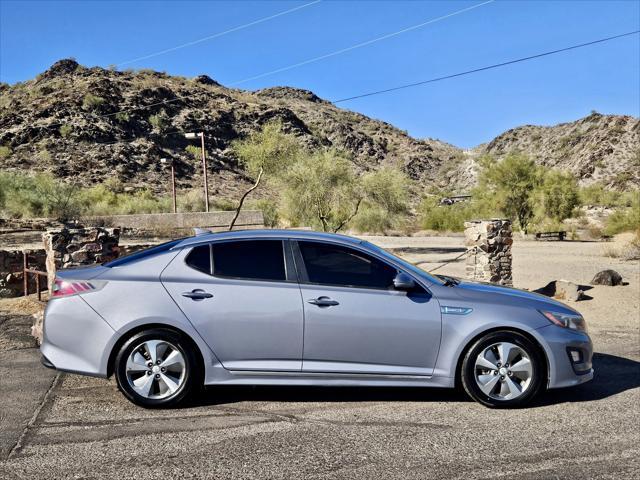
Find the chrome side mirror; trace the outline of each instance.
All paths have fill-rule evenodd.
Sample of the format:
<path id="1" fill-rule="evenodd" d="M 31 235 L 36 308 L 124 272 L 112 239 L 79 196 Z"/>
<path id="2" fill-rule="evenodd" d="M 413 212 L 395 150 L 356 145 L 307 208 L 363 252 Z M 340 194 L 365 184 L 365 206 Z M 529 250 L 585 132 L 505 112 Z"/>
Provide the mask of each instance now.
<path id="1" fill-rule="evenodd" d="M 408 291 L 412 290 L 416 287 L 416 283 L 410 276 L 403 272 L 399 272 L 396 276 L 393 281 L 394 288 L 397 290 Z"/>

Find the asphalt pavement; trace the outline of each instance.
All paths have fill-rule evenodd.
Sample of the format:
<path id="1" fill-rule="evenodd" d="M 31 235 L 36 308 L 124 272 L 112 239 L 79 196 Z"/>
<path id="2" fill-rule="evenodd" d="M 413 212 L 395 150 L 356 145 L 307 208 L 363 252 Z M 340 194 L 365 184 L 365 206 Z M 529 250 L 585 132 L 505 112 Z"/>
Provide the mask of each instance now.
<path id="1" fill-rule="evenodd" d="M 210 388 L 188 408 L 168 410 L 145 410 L 125 401 L 113 381 L 52 372 L 39 365 L 38 351 L 28 336 L 29 316 L 0 315 L 0 479 L 123 478 L 167 479 L 180 478 L 241 479 L 339 478 L 358 479 L 492 478 L 551 479 L 602 478 L 640 478 L 640 356 L 637 330 L 617 331 L 615 343 L 595 333 L 594 342 L 606 347 L 595 355 L 595 381 L 576 388 L 549 392 L 530 408 L 515 410 L 491 410 L 470 401 L 460 392 L 433 389 L 369 388 Z"/>

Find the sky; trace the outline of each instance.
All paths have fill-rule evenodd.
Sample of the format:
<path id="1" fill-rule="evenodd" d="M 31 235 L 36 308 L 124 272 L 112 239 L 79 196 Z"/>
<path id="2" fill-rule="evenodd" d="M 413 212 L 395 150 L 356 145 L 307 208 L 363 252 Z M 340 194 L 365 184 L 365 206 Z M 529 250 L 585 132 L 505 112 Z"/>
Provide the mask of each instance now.
<path id="1" fill-rule="evenodd" d="M 245 82 L 239 81 L 337 51 L 441 17 L 487 1 L 350 1 L 324 0 L 308 5 L 311 1 L 30 1 L 0 0 L 0 81 L 11 83 L 30 79 L 61 58 L 73 57 L 82 65 L 139 69 L 149 68 L 187 77 L 206 74 L 223 84 L 252 90 L 282 85 L 308 89 L 328 101 L 441 76 L 640 29 L 640 1 L 532 1 L 498 0 L 371 44 L 292 69 Z M 524 124 L 551 125 L 580 118 L 593 111 L 640 116 L 640 34 L 531 61 L 391 93 L 342 102 L 338 105 L 390 123 L 417 138 L 434 137 L 466 149 L 490 140 L 506 130 Z M 238 27 L 298 7 L 303 8 L 193 45 L 134 62 L 129 61 Z"/>

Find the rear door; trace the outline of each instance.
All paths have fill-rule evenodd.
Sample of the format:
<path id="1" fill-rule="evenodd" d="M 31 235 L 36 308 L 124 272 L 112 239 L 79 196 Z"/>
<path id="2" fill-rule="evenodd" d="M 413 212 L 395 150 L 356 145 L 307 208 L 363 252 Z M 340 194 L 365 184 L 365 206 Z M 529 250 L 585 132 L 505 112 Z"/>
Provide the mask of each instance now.
<path id="1" fill-rule="evenodd" d="M 303 336 L 303 313 L 300 293 L 289 248 L 282 240 L 265 239 L 261 240 L 240 240 L 216 242 L 187 249 L 177 256 L 162 274 L 162 281 L 172 297 L 212 349 L 225 368 L 233 370 L 301 371 Z"/>
<path id="2" fill-rule="evenodd" d="M 438 355 L 441 333 L 441 317 L 439 303 L 425 288 L 419 287 L 412 293 L 393 289 L 393 280 L 398 271 L 396 267 L 361 249 L 330 243 L 298 240 L 295 244 L 296 263 L 300 265 L 301 285 L 305 316 L 303 372 L 319 372 L 375 374 L 431 375 Z"/>

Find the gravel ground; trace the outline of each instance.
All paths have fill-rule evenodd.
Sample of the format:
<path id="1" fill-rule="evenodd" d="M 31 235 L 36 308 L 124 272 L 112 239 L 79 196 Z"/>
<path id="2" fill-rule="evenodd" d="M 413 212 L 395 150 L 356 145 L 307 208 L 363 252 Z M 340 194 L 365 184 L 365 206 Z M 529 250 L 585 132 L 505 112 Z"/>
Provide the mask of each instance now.
<path id="1" fill-rule="evenodd" d="M 576 388 L 547 392 L 531 408 L 507 411 L 491 410 L 470 401 L 457 392 L 428 389 L 301 388 L 209 388 L 192 407 L 174 410 L 150 411 L 133 406 L 119 394 L 113 381 L 62 374 L 51 378 L 48 370 L 33 366 L 33 375 L 23 381 L 34 387 L 22 396 L 15 394 L 17 382 L 6 382 L 12 375 L 17 352 L 37 358 L 37 351 L 24 343 L 24 338 L 16 334 L 24 317 L 0 313 L 0 338 L 16 338 L 19 348 L 3 341 L 0 346 L 3 422 L 1 441 L 8 439 L 0 455 L 0 479 L 25 478 L 339 478 L 360 479 L 383 478 L 551 478 L 640 478 L 640 433 L 638 426 L 640 391 L 640 268 L 638 262 L 621 262 L 603 257 L 603 244 L 515 242 L 514 251 L 515 286 L 534 290 L 559 277 L 586 285 L 597 270 L 615 268 L 629 284 L 619 287 L 596 287 L 586 292 L 591 298 L 575 305 L 586 316 L 596 349 L 594 381 Z M 369 237 L 384 247 L 410 249 L 404 253 L 411 261 L 428 261 L 427 269 L 460 254 L 463 239 L 459 237 L 418 238 Z M 461 260 L 438 270 L 445 274 L 462 275 L 465 267 Z M 37 391 L 39 402 L 31 400 Z"/>

